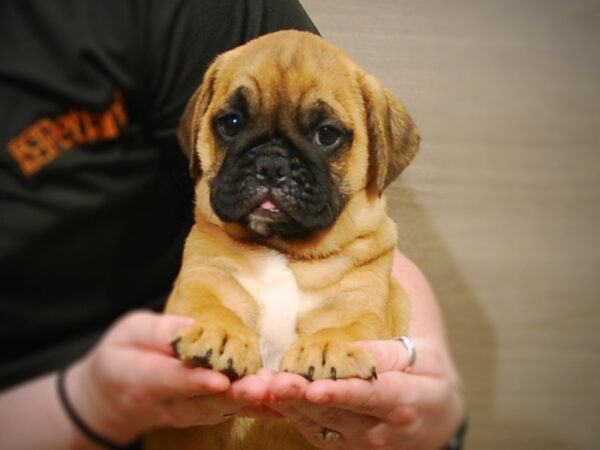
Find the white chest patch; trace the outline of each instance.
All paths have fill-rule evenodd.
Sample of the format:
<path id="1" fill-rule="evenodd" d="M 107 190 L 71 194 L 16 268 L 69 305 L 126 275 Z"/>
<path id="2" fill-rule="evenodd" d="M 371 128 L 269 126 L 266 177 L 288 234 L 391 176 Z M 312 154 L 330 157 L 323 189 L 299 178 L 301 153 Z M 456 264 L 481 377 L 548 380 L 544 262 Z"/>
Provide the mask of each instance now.
<path id="1" fill-rule="evenodd" d="M 301 295 L 294 276 L 287 263 L 287 259 L 283 255 L 273 252 L 268 257 L 264 267 L 260 268 L 257 275 L 253 274 L 238 273 L 234 276 L 239 282 L 257 301 L 259 308 L 258 330 L 260 335 L 260 344 L 263 366 L 274 370 L 278 370 L 281 357 L 289 347 L 296 339 L 296 323 L 301 301 Z"/>

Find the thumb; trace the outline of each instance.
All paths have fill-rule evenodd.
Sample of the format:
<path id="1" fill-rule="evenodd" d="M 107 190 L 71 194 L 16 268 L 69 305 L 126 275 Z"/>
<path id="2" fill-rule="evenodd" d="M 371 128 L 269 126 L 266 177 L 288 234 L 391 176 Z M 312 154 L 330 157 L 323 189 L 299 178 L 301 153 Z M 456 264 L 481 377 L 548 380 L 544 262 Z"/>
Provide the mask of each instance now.
<path id="1" fill-rule="evenodd" d="M 410 354 L 406 346 L 399 340 L 378 340 L 360 341 L 356 343 L 359 346 L 367 349 L 372 352 L 377 362 L 378 372 L 403 371 L 407 370 L 410 360 Z M 440 373 L 440 366 L 436 359 L 438 354 L 427 341 L 417 338 L 410 338 L 411 342 L 414 344 L 416 356 L 413 364 L 410 370 L 411 373 L 424 375 L 434 375 Z"/>
<path id="2" fill-rule="evenodd" d="M 113 330 L 106 337 L 116 344 L 127 345 L 134 345 L 147 348 L 167 354 L 173 355 L 172 342 L 176 334 L 181 328 L 192 324 L 196 321 L 192 317 L 159 314 L 151 311 L 139 310 L 130 313 L 123 317 L 113 326 Z"/>

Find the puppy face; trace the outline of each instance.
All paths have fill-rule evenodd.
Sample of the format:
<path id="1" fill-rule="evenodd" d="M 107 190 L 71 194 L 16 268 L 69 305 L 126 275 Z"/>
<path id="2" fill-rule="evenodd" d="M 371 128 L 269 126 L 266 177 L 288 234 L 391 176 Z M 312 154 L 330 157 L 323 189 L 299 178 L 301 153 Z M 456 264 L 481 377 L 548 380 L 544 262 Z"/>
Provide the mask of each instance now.
<path id="1" fill-rule="evenodd" d="M 300 237 L 333 224 L 345 203 L 348 195 L 342 175 L 333 167 L 345 161 L 352 142 L 352 132 L 324 101 L 298 107 L 286 98 L 270 102 L 261 95 L 261 89 L 269 88 L 259 84 L 239 86 L 217 106 L 211 122 L 219 163 L 218 169 L 210 178 L 210 202 L 217 216 L 225 222 L 238 222 L 262 236 Z M 278 79 L 278 85 L 284 84 L 286 80 Z"/>
<path id="2" fill-rule="evenodd" d="M 200 213 L 213 221 L 235 225 L 260 238 L 302 238 L 332 226 L 350 198 L 358 192 L 365 189 L 378 196 L 411 159 L 418 147 L 418 135 L 411 120 L 400 104 L 371 77 L 367 75 L 339 50 L 314 35 L 292 31 L 285 31 L 265 36 L 220 56 L 206 73 L 204 82 L 190 101 L 183 117 L 179 135 L 182 146 L 190 155 L 192 173 L 199 178 L 196 195 Z"/>

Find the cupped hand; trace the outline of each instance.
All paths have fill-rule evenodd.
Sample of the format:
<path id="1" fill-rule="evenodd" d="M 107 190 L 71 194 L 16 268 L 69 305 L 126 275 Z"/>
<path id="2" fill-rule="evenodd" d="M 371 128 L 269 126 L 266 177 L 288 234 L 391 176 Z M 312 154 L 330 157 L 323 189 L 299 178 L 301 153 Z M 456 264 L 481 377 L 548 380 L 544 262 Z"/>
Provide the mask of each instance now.
<path id="1" fill-rule="evenodd" d="M 297 429 L 314 445 L 323 449 L 387 449 L 440 450 L 449 441 L 458 427 L 463 417 L 463 400 L 451 362 L 446 360 L 443 354 L 425 340 L 414 339 L 417 349 L 417 360 L 410 373 L 403 372 L 408 363 L 408 354 L 402 343 L 395 341 L 366 341 L 359 344 L 371 350 L 378 361 L 379 375 L 378 380 L 368 381 L 358 379 L 332 380 L 318 380 L 311 383 L 297 375 L 281 373 L 274 376 L 269 389 L 276 399 L 274 409 L 288 418 Z"/>
<path id="2" fill-rule="evenodd" d="M 249 375 L 233 383 L 223 374 L 208 369 L 188 367 L 175 358 L 170 344 L 179 329 L 194 322 L 192 318 L 157 314 L 140 310 L 129 314 L 117 322 L 94 349 L 67 372 L 65 384 L 68 396 L 77 412 L 91 429 L 115 443 L 124 444 L 132 441 L 144 432 L 156 427 L 168 426 L 177 428 L 220 423 L 238 412 L 261 414 L 271 376 L 268 372 Z"/>

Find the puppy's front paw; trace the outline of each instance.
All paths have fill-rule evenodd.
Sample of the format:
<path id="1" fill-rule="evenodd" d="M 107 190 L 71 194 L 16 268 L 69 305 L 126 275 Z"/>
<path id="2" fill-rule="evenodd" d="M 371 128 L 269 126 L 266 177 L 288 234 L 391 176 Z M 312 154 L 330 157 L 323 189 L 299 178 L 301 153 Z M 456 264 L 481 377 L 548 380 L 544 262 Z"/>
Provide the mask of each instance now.
<path id="1" fill-rule="evenodd" d="M 258 335 L 253 331 L 242 324 L 226 324 L 209 316 L 208 318 L 201 318 L 194 324 L 181 330 L 173 341 L 173 347 L 176 354 L 182 361 L 189 365 L 209 368 L 223 373 L 232 380 L 236 379 L 247 374 L 255 373 L 261 366 Z"/>
<path id="2" fill-rule="evenodd" d="M 284 355 L 280 365 L 280 370 L 299 374 L 310 380 L 326 378 L 345 378 L 356 377 L 364 379 L 377 378 L 376 362 L 373 356 L 368 350 L 354 345 L 353 342 L 333 330 L 323 330 L 314 334 L 300 337 Z"/>

